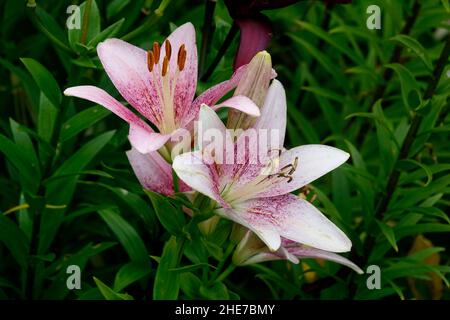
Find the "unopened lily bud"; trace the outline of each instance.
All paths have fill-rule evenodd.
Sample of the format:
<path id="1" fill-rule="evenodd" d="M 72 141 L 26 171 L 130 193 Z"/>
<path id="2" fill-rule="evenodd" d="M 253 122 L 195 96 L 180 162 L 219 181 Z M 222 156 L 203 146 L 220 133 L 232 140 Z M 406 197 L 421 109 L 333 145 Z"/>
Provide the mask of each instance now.
<path id="1" fill-rule="evenodd" d="M 270 54 L 264 50 L 255 55 L 246 68 L 245 72 L 240 81 L 235 91 L 234 96 L 242 95 L 251 99 L 257 106 L 261 108 L 267 93 L 270 81 L 273 77 L 272 63 Z M 233 129 L 241 128 L 246 129 L 252 126 L 256 120 L 256 118 L 247 115 L 237 110 L 230 109 L 228 119 L 227 127 Z"/>
<path id="2" fill-rule="evenodd" d="M 220 220 L 220 217 L 216 215 L 212 217 L 199 223 L 198 225 L 199 229 L 203 235 L 208 236 L 209 236 L 214 233 Z"/>

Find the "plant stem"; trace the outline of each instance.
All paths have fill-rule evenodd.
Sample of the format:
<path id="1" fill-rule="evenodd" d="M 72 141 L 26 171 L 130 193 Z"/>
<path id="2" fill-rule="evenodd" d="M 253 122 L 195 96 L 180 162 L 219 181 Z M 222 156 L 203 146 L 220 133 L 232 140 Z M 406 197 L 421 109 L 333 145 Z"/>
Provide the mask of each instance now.
<path id="1" fill-rule="evenodd" d="M 381 84 L 375 89 L 374 94 L 369 105 L 370 109 L 377 101 L 383 97 L 387 88 L 388 83 L 394 74 L 394 70 L 391 68 L 385 68 L 383 75 L 383 83 Z M 407 35 L 410 33 L 413 26 L 418 18 L 421 7 L 419 0 L 416 0 L 413 5 L 411 13 L 408 17 L 405 24 L 399 34 Z M 368 132 L 370 132 L 373 125 L 371 121 L 365 127 L 363 122 L 360 128 L 364 128 L 364 130 L 360 130 L 357 134 L 356 141 L 356 145 L 359 146 L 363 143 Z M 395 46 L 394 51 L 388 64 L 396 63 L 400 62 L 403 49 L 403 47 L 399 44 Z M 346 126 L 347 130 L 352 125 L 357 118 L 355 117 L 348 122 Z"/>
<path id="2" fill-rule="evenodd" d="M 230 263 L 230 265 L 226 268 L 224 272 L 219 275 L 215 281 L 216 282 L 220 282 L 224 280 L 228 275 L 232 273 L 236 267 L 236 265 L 232 263 Z"/>
<path id="3" fill-rule="evenodd" d="M 216 56 L 211 64 L 205 73 L 200 77 L 201 81 L 206 81 L 211 75 L 226 52 L 227 51 L 239 29 L 236 23 L 234 22 L 225 39 Z"/>
<path id="4" fill-rule="evenodd" d="M 231 253 L 233 252 L 234 248 L 235 245 L 232 243 L 230 243 L 227 248 L 224 255 L 223 259 L 219 262 L 219 264 L 217 268 L 214 272 L 211 277 L 210 284 L 211 284 L 216 281 L 217 281 L 218 278 L 222 276 L 222 274 L 220 274 L 222 271 L 226 261 Z"/>
<path id="5" fill-rule="evenodd" d="M 423 98 L 424 101 L 429 100 L 433 96 L 447 61 L 450 54 L 450 34 L 447 38 L 445 45 L 437 62 L 436 63 L 435 68 L 429 82 Z M 411 125 L 405 138 L 400 151 L 397 162 L 408 158 L 409 152 L 423 120 L 423 115 L 419 113 L 414 112 Z M 400 175 L 400 171 L 395 168 L 395 165 L 393 170 L 392 170 L 387 183 L 386 192 L 380 201 L 375 212 L 375 217 L 383 215 L 388 206 L 399 180 Z"/>

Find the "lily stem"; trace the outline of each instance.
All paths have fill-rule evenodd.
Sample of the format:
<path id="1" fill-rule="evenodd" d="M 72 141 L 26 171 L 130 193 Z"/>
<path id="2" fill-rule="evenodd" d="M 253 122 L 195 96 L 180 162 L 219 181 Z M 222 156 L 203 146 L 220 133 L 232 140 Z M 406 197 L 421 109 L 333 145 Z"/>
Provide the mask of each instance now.
<path id="1" fill-rule="evenodd" d="M 224 280 L 227 276 L 233 272 L 236 267 L 236 265 L 232 263 L 230 263 L 230 264 L 225 270 L 225 271 L 220 274 L 215 281 L 216 282 L 220 282 Z"/>
<path id="2" fill-rule="evenodd" d="M 424 101 L 431 99 L 434 93 L 447 61 L 450 54 L 450 35 L 447 37 L 445 45 L 438 60 L 423 97 Z M 423 119 L 423 115 L 419 113 L 415 112 L 412 118 L 412 122 L 403 143 L 397 161 L 407 159 L 411 148 L 418 132 Z M 384 212 L 387 208 L 397 185 L 401 172 L 394 167 L 389 177 L 385 194 L 381 199 L 375 213 L 375 217 L 382 216 Z"/>
<path id="3" fill-rule="evenodd" d="M 214 272 L 211 277 L 210 284 L 211 284 L 217 281 L 222 281 L 219 279 L 223 279 L 233 270 L 227 271 L 233 263 L 231 263 L 229 267 L 222 273 L 221 273 L 225 264 L 225 263 L 232 252 L 233 252 L 235 244 L 231 243 L 230 243 L 225 251 L 223 259 L 219 262 L 217 269 Z M 227 273 L 224 277 L 225 272 L 227 272 Z"/>

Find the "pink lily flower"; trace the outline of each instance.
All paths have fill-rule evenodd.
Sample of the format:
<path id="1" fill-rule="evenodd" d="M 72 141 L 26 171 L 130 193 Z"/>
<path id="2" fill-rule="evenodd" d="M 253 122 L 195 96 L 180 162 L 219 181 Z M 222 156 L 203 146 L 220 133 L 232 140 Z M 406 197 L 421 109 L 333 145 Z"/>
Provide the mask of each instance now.
<path id="1" fill-rule="evenodd" d="M 247 231 L 245 235 L 239 243 L 233 255 L 233 263 L 242 266 L 268 261 L 281 260 L 287 260 L 295 264 L 300 263 L 299 259 L 308 258 L 317 258 L 335 262 L 351 268 L 359 274 L 365 273 L 355 264 L 348 259 L 335 253 L 311 247 L 285 239 L 283 239 L 280 248 L 276 251 L 270 251 L 268 247 L 257 237 L 251 231 Z"/>
<path id="2" fill-rule="evenodd" d="M 244 226 L 254 232 L 273 252 L 281 247 L 281 237 L 319 249 L 334 252 L 345 252 L 350 250 L 351 242 L 346 235 L 310 203 L 290 193 L 304 186 L 339 166 L 348 159 L 349 154 L 339 149 L 323 145 L 306 145 L 283 151 L 284 138 L 286 127 L 286 99 L 284 89 L 280 82 L 274 80 L 268 91 L 259 117 L 253 127 L 257 131 L 258 143 L 247 143 L 247 134 L 241 134 L 234 145 L 234 164 L 217 161 L 219 152 L 225 154 L 230 150 L 222 150 L 219 143 L 214 146 L 213 155 L 204 155 L 201 150 L 179 155 L 174 159 L 173 168 L 179 176 L 187 185 L 217 202 L 215 213 Z M 279 131 L 279 139 L 269 144 L 269 150 L 279 150 L 279 165 L 276 171 L 267 175 L 267 168 L 273 163 L 273 159 L 268 159 L 262 155 L 267 153 L 267 149 L 261 147 L 265 142 L 262 129 Z M 214 112 L 203 106 L 200 112 L 200 121 L 204 127 L 214 128 L 226 136 L 226 128 Z M 254 163 L 250 161 L 252 153 L 267 161 Z M 242 150 L 243 147 L 246 151 L 245 155 L 236 154 L 235 150 Z"/>
<path id="3" fill-rule="evenodd" d="M 190 128 L 192 121 L 196 120 L 201 104 L 211 105 L 214 110 L 224 106 L 232 107 L 254 116 L 259 116 L 259 108 L 246 96 L 235 96 L 217 105 L 213 106 L 222 96 L 236 87 L 243 73 L 245 66 L 236 71 L 231 78 L 209 89 L 194 100 L 197 82 L 197 54 L 195 30 L 191 23 L 186 23 L 175 30 L 164 42 L 161 46 L 155 42 L 152 49 L 147 51 L 118 39 L 109 39 L 97 45 L 97 53 L 104 68 L 112 82 L 124 99 L 146 119 L 160 131 L 156 133 L 146 122 L 102 89 L 94 86 L 78 86 L 69 88 L 64 91 L 65 95 L 78 97 L 100 104 L 130 124 L 129 137 L 132 148 L 127 154 L 135 172 L 142 185 L 150 190 L 159 191 L 164 194 L 171 194 L 172 186 L 171 166 L 154 152 L 163 147 L 171 138 L 180 136 L 186 128 Z"/>

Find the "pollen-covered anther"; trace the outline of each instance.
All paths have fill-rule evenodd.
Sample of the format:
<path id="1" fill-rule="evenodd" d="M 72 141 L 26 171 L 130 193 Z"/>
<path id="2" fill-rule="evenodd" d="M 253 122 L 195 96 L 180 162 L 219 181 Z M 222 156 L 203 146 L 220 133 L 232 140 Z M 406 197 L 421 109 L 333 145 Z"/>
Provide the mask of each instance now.
<path id="1" fill-rule="evenodd" d="M 158 42 L 154 42 L 153 45 L 154 62 L 155 61 L 154 63 L 157 64 L 159 62 L 160 54 L 160 47 Z"/>
<path id="2" fill-rule="evenodd" d="M 280 169 L 280 170 L 278 173 L 269 175 L 268 178 L 271 179 L 274 177 L 283 178 L 284 178 L 288 179 L 287 183 L 290 183 L 293 179 L 292 174 L 296 171 L 298 163 L 298 157 L 296 157 L 293 162 L 293 163 L 287 165 Z"/>
<path id="3" fill-rule="evenodd" d="M 186 45 L 182 44 L 179 49 L 178 53 L 177 62 L 180 71 L 182 71 L 184 69 L 185 65 L 187 52 L 186 51 L 185 46 Z"/>
<path id="4" fill-rule="evenodd" d="M 168 69 L 168 67 L 169 60 L 167 56 L 168 55 L 166 55 L 163 60 L 162 73 L 163 78 L 167 73 Z"/>
<path id="5" fill-rule="evenodd" d="M 165 43 L 165 54 L 168 60 L 170 60 L 171 56 L 172 49 L 171 44 L 169 40 L 166 40 Z"/>
<path id="6" fill-rule="evenodd" d="M 155 58 L 153 52 L 150 50 L 148 50 L 147 53 L 147 66 L 150 73 L 151 71 L 152 73 L 155 62 Z"/>

